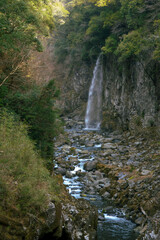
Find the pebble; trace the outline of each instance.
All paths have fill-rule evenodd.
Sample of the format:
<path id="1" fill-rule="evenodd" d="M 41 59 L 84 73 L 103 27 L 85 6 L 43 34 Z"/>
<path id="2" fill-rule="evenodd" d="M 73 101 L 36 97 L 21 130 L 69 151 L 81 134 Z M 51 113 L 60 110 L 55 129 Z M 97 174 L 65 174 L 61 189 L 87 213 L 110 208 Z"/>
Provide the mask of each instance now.
<path id="1" fill-rule="evenodd" d="M 142 170 L 141 175 L 145 176 L 151 174 L 151 171 L 149 170 Z"/>

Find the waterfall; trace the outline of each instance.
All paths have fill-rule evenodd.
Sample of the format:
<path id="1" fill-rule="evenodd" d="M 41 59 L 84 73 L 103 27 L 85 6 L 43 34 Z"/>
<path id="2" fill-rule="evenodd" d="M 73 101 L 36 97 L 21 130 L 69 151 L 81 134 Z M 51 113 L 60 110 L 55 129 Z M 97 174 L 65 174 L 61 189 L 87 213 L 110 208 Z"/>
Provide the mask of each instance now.
<path id="1" fill-rule="evenodd" d="M 102 110 L 102 88 L 103 76 L 103 72 L 101 60 L 101 55 L 99 55 L 98 59 L 97 59 L 95 67 L 93 72 L 93 76 L 90 87 L 89 91 L 87 107 L 85 119 L 85 129 L 92 130 L 96 130 L 100 129 L 101 120 Z"/>

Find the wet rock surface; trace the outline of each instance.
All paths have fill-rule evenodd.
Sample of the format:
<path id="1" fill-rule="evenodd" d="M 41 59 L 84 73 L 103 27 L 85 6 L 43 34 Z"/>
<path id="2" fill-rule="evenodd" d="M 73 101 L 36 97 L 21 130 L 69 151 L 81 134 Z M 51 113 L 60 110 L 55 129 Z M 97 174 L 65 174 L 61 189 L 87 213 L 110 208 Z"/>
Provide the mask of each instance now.
<path id="1" fill-rule="evenodd" d="M 160 145 L 157 140 L 145 138 L 141 136 L 137 137 L 132 136 L 127 132 L 122 134 L 116 133 L 105 134 L 98 132 L 91 132 L 83 131 L 82 126 L 80 125 L 75 129 L 66 130 L 66 138 L 57 142 L 56 148 L 57 152 L 58 165 L 54 167 L 57 173 L 59 168 L 67 168 L 70 174 L 76 178 L 82 184 L 80 192 L 76 192 L 76 188 L 71 190 L 73 195 L 81 197 L 90 196 L 97 194 L 103 198 L 101 199 L 113 201 L 116 205 L 124 209 L 126 216 L 137 224 L 135 231 L 140 233 L 137 239 L 149 240 L 156 239 L 160 239 L 160 230 L 159 226 L 160 218 L 160 160 Z M 76 168 L 79 160 L 83 164 L 85 171 L 79 166 L 78 172 Z M 77 159 L 76 163 L 70 160 L 73 158 Z M 105 216 L 102 214 L 99 218 L 103 218 Z M 71 120 L 69 120 L 70 126 L 72 125 Z M 67 147 L 64 148 L 64 142 Z M 69 142 L 66 145 L 66 140 Z M 65 181 L 66 174 L 64 178 Z M 95 199 L 90 199 L 91 201 Z"/>

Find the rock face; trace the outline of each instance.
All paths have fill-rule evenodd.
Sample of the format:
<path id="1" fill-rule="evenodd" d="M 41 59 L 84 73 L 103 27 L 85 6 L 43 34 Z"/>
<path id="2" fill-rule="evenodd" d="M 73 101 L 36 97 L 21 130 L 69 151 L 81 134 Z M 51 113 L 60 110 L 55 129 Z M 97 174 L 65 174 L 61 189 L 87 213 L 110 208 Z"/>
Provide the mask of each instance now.
<path id="1" fill-rule="evenodd" d="M 160 125 L 160 80 L 159 82 L 160 74 L 159 70 L 160 66 L 157 63 L 150 59 L 150 56 L 146 56 L 136 61 L 130 60 L 126 63 L 118 63 L 117 59 L 112 55 L 108 55 L 107 57 L 103 57 L 103 70 L 104 74 L 103 85 L 103 118 L 102 127 L 105 129 L 115 129 L 117 126 L 125 128 L 133 128 L 134 124 L 146 126 Z M 95 63 L 89 64 L 82 62 L 69 64 L 72 62 L 68 59 L 62 64 L 57 64 L 55 61 L 53 44 L 48 44 L 43 40 L 46 47 L 44 53 L 32 53 L 31 58 L 28 62 L 28 76 L 33 76 L 36 81 L 43 82 L 45 77 L 46 82 L 53 78 L 57 80 L 57 86 L 61 91 L 61 99 L 58 105 L 62 109 L 64 113 L 75 117 L 84 120 L 86 109 L 86 105 L 88 98 L 88 93 L 93 73 Z"/>
<path id="2" fill-rule="evenodd" d="M 80 240 L 84 239 L 95 240 L 96 238 L 96 232 L 98 216 L 97 210 L 92 206 L 87 201 L 83 199 L 78 199 L 80 200 L 75 200 L 76 204 L 77 205 L 73 205 L 72 201 L 66 204 L 66 202 L 63 206 L 64 211 L 63 212 L 64 225 L 63 226 L 64 230 L 63 231 L 62 237 L 66 236 L 66 238 L 61 238 L 64 239 L 69 239 Z M 63 236 L 64 232 L 66 234 Z"/>
<path id="3" fill-rule="evenodd" d="M 0 215 L 0 239 L 9 240 L 11 239 L 16 240 L 23 240 L 21 239 L 30 240 L 61 240 L 63 239 L 68 240 L 79 240 L 83 239 L 94 240 L 96 239 L 96 233 L 98 214 L 96 209 L 92 206 L 84 199 L 78 201 L 72 197 L 66 192 L 64 199 L 59 202 L 50 202 L 50 203 L 46 212 L 42 213 L 38 216 L 31 214 L 27 214 L 23 220 L 22 216 L 21 219 L 17 217 L 18 212 L 15 213 L 15 216 L 9 217 Z"/>
<path id="4" fill-rule="evenodd" d="M 67 114 L 72 116 L 76 116 L 76 118 L 85 120 L 84 119 L 85 114 L 86 110 L 86 105 L 88 98 L 88 93 L 91 81 L 92 80 L 93 66 L 89 65 L 89 66 L 83 63 L 74 63 L 74 66 L 67 65 L 69 64 L 65 62 L 63 66 L 62 64 L 57 71 L 61 73 L 62 72 L 62 68 L 65 69 L 65 75 L 59 77 L 59 73 L 58 74 L 57 72 L 55 77 L 59 83 L 59 87 L 61 91 L 61 102 L 59 102 L 59 106 L 62 110 L 65 115 Z"/>
<path id="5" fill-rule="evenodd" d="M 104 57 L 103 62 L 104 79 L 103 80 L 103 118 L 102 125 L 103 129 L 116 129 L 117 127 L 128 128 L 132 129 L 135 125 L 142 126 L 151 126 L 160 124 L 160 91 L 159 74 L 157 71 L 157 65 L 147 57 L 146 60 L 141 59 L 140 61 L 128 61 L 128 63 L 119 64 L 114 56 L 111 55 L 107 57 Z M 72 71 L 65 78 L 65 82 L 62 89 L 64 102 L 63 107 L 66 113 L 67 113 L 80 118 L 84 120 L 86 104 L 87 102 L 89 88 L 93 72 L 93 66 L 87 66 L 86 64 L 82 64 L 78 67 L 73 67 Z"/>
<path id="6" fill-rule="evenodd" d="M 156 125 L 160 124 L 160 118 L 159 103 L 160 93 L 156 90 L 160 89 L 160 86 L 158 82 L 158 76 L 152 74 L 156 69 L 155 65 L 143 60 L 135 62 L 128 62 L 127 64 L 120 66 L 117 61 L 114 57 L 110 56 L 111 57 L 107 57 L 106 62 L 104 66 L 105 77 L 104 82 L 104 99 L 103 103 L 104 115 L 104 126 L 109 128 L 109 124 L 113 125 L 118 121 L 120 125 L 124 126 L 131 128 L 133 123 L 145 126 L 149 126 Z"/>

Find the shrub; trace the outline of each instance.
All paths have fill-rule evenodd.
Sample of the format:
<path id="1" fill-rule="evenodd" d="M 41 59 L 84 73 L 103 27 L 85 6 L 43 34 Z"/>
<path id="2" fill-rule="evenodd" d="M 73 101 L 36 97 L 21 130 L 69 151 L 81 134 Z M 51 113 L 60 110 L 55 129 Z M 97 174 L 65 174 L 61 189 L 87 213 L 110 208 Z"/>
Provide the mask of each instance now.
<path id="1" fill-rule="evenodd" d="M 109 36 L 105 41 L 105 45 L 106 46 L 102 47 L 102 51 L 106 54 L 114 52 L 116 50 L 117 46 L 118 43 L 116 38 L 113 36 Z"/>
<path id="2" fill-rule="evenodd" d="M 119 57 L 119 61 L 122 62 L 129 58 L 134 56 L 138 56 L 141 52 L 145 50 L 146 46 L 146 40 L 144 39 L 142 34 L 141 31 L 139 31 L 135 30 L 135 31 L 130 32 L 126 35 L 123 35 L 123 39 L 119 44 L 117 50 L 115 52 Z"/>

